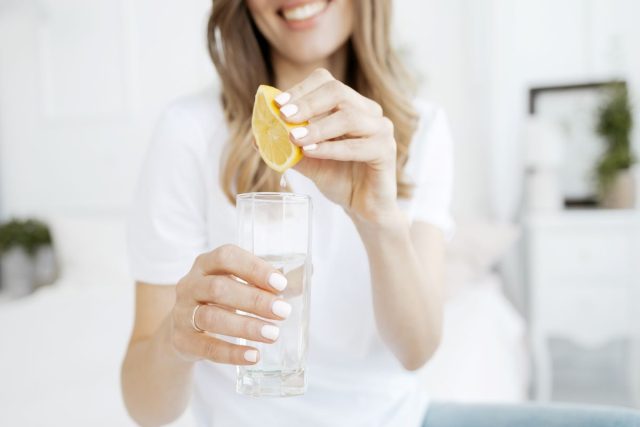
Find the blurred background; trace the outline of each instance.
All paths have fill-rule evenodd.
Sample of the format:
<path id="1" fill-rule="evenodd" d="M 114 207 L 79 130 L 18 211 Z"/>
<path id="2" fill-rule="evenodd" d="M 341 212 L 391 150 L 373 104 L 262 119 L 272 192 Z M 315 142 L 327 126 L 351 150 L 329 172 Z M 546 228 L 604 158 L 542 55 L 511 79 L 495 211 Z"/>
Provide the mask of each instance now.
<path id="1" fill-rule="evenodd" d="M 420 95 L 443 106 L 448 113 L 456 143 L 456 182 L 454 207 L 458 231 L 449 246 L 445 337 L 442 347 L 421 374 L 434 399 L 486 402 L 567 401 L 640 407 L 640 212 L 640 176 L 635 160 L 640 147 L 640 2 L 633 0 L 416 0 L 395 2 L 394 42 L 420 83 Z M 125 264 L 124 219 L 150 135 L 160 112 L 175 98 L 218 84 L 203 41 L 210 0 L 0 0 L 0 267 L 0 425 L 130 425 L 119 393 L 119 368 L 132 322 L 133 287 Z M 191 425 L 189 413 L 175 425 Z"/>

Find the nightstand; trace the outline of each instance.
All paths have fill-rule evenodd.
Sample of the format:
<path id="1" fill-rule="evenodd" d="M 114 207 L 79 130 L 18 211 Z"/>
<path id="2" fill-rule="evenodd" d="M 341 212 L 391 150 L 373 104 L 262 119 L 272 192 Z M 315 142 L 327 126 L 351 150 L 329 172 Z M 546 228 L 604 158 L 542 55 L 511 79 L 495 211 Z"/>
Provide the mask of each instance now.
<path id="1" fill-rule="evenodd" d="M 629 340 L 631 352 L 629 359 L 628 373 L 636 406 L 640 406 L 640 211 L 608 211 L 607 210 L 562 211 L 557 213 L 530 215 L 525 221 L 525 248 L 530 326 L 534 363 L 535 396 L 539 401 L 552 400 L 553 373 L 549 343 L 550 338 L 565 338 L 585 347 L 593 347 L 621 338 Z"/>

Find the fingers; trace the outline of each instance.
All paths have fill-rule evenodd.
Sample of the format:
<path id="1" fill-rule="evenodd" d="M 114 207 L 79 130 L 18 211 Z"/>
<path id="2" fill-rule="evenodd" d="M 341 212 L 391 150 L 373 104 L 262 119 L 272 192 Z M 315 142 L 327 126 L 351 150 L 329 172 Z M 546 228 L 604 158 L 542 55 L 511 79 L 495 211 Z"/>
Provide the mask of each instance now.
<path id="1" fill-rule="evenodd" d="M 283 106 L 292 99 L 297 99 L 321 86 L 325 83 L 335 79 L 328 70 L 322 68 L 318 68 L 311 73 L 306 79 L 275 97 L 275 101 L 279 106 Z"/>
<path id="2" fill-rule="evenodd" d="M 319 87 L 297 98 L 291 97 L 291 100 L 280 108 L 280 112 L 283 119 L 290 123 L 301 123 L 333 111 L 343 104 L 346 104 L 347 99 L 354 96 L 351 89 L 338 80 L 330 80 Z"/>
<path id="3" fill-rule="evenodd" d="M 296 96 L 292 95 L 282 97 L 287 101 L 281 104 L 280 111 L 282 118 L 290 123 L 301 123 L 309 120 L 315 117 L 350 107 L 364 114 L 374 117 L 382 117 L 382 109 L 377 103 L 361 95 L 356 91 L 338 80 L 332 79 L 325 82 L 311 91 Z"/>
<path id="4" fill-rule="evenodd" d="M 365 162 L 371 164 L 382 163 L 389 159 L 394 159 L 395 152 L 395 148 L 388 144 L 378 143 L 377 141 L 369 139 L 346 139 L 338 141 L 328 141 L 303 147 L 305 157 L 317 159 L 327 159 L 343 161 Z M 389 154 L 385 154 L 388 149 Z"/>
<path id="5" fill-rule="evenodd" d="M 278 292 L 284 290 L 287 285 L 287 281 L 285 276 L 267 262 L 249 252 L 234 245 L 223 245 L 212 251 L 198 256 L 194 265 L 204 275 L 227 274 L 231 274 L 253 285 L 266 290 Z"/>
<path id="6" fill-rule="evenodd" d="M 381 126 L 381 120 L 370 116 L 358 114 L 354 109 L 346 109 L 337 111 L 323 118 L 313 121 L 309 125 L 293 128 L 290 132 L 290 139 L 297 145 L 304 146 L 321 142 L 345 136 L 358 137 L 367 136 L 375 134 Z"/>
<path id="7" fill-rule="evenodd" d="M 195 333 L 191 334 L 183 334 L 176 336 L 174 344 L 177 349 L 182 353 L 194 355 L 198 358 L 208 359 L 214 362 L 237 365 L 252 365 L 259 361 L 260 357 L 259 351 L 253 347 L 235 344 L 200 333 Z"/>
<path id="8" fill-rule="evenodd" d="M 258 341 L 267 343 L 271 343 L 277 340 L 280 330 L 278 326 L 253 317 L 244 316 L 214 305 L 202 305 L 196 312 L 195 323 L 199 328 L 208 332 L 234 337 L 242 338 L 253 341 Z"/>
<path id="9" fill-rule="evenodd" d="M 369 141 L 364 139 L 348 139 L 339 141 L 329 141 L 322 143 L 309 145 L 303 148 L 305 149 L 304 153 L 306 157 L 318 159 L 328 159 L 344 161 L 369 162 L 374 160 L 379 156 L 372 144 L 368 144 Z"/>
<path id="10" fill-rule="evenodd" d="M 306 157 L 318 159 L 329 159 L 343 161 L 348 161 L 365 162 L 373 164 L 379 163 L 381 164 L 387 161 L 395 161 L 397 147 L 393 134 L 394 130 L 392 122 L 388 118 L 384 117 L 380 120 L 379 126 L 382 128 L 377 132 L 377 137 L 367 138 L 354 138 L 314 143 L 303 146 L 304 153 Z"/>
<path id="11" fill-rule="evenodd" d="M 195 300 L 205 303 L 213 303 L 236 309 L 254 314 L 264 318 L 280 320 L 288 317 L 292 309 L 290 304 L 270 292 L 249 285 L 243 284 L 226 276 L 214 275 L 204 277 L 193 284 L 193 292 Z"/>

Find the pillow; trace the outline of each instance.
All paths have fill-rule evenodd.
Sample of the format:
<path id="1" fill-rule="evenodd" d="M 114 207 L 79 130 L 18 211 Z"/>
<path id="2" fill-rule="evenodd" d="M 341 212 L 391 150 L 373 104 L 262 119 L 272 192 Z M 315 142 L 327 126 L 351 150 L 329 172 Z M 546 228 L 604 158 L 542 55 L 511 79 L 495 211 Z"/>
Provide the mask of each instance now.
<path id="1" fill-rule="evenodd" d="M 444 323 L 443 340 L 435 355 L 422 370 L 421 374 L 430 396 L 435 400 L 478 402 L 522 402 L 526 400 L 530 361 L 527 346 L 526 326 L 524 320 L 505 297 L 501 289 L 502 283 L 499 277 L 490 273 L 482 279 L 473 283 L 474 286 L 450 299 L 444 308 Z"/>
<path id="2" fill-rule="evenodd" d="M 87 284 L 98 284 L 129 281 L 129 277 L 126 259 L 126 246 L 125 219 L 118 216 L 89 215 L 85 216 L 54 216 L 49 219 L 51 226 L 54 246 L 60 265 L 61 276 L 68 282 Z"/>
<path id="3" fill-rule="evenodd" d="M 512 224 L 483 221 L 472 221 L 470 222 L 458 222 L 456 232 L 447 247 L 446 278 L 446 290 L 449 295 L 454 294 L 464 286 L 484 278 L 499 262 L 519 237 L 519 228 Z"/>

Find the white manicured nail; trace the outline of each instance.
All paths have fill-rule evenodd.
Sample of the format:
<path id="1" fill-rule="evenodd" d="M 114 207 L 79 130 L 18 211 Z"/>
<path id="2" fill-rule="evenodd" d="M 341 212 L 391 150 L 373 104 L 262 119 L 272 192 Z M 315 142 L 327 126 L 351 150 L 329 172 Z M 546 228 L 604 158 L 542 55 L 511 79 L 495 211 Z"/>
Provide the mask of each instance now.
<path id="1" fill-rule="evenodd" d="M 317 149 L 318 148 L 318 144 L 314 143 L 312 144 L 306 145 L 302 147 L 303 151 L 312 151 Z"/>
<path id="2" fill-rule="evenodd" d="M 276 289 L 280 291 L 282 291 L 286 288 L 287 284 L 287 280 L 286 277 L 279 273 L 272 273 L 269 277 L 268 281 L 269 285 Z"/>
<path id="3" fill-rule="evenodd" d="M 277 300 L 273 303 L 272 308 L 272 312 L 276 315 L 282 318 L 287 318 L 290 314 L 292 310 L 292 309 L 291 305 L 284 301 L 280 300 Z"/>
<path id="4" fill-rule="evenodd" d="M 287 104 L 280 108 L 280 112 L 286 117 L 290 117 L 298 112 L 298 107 L 294 104 Z"/>
<path id="5" fill-rule="evenodd" d="M 264 325 L 261 329 L 261 335 L 265 338 L 276 341 L 275 340 L 278 338 L 280 329 L 276 326 L 272 325 Z"/>
<path id="6" fill-rule="evenodd" d="M 277 103 L 282 106 L 283 105 L 287 103 L 290 100 L 291 96 L 288 92 L 283 92 L 279 94 L 274 98 Z"/>
<path id="7" fill-rule="evenodd" d="M 244 354 L 244 359 L 249 362 L 256 362 L 258 357 L 258 353 L 257 350 L 246 350 Z"/>
<path id="8" fill-rule="evenodd" d="M 296 127 L 289 132 L 293 135 L 294 139 L 299 140 L 303 138 L 308 135 L 308 129 L 305 127 Z"/>

